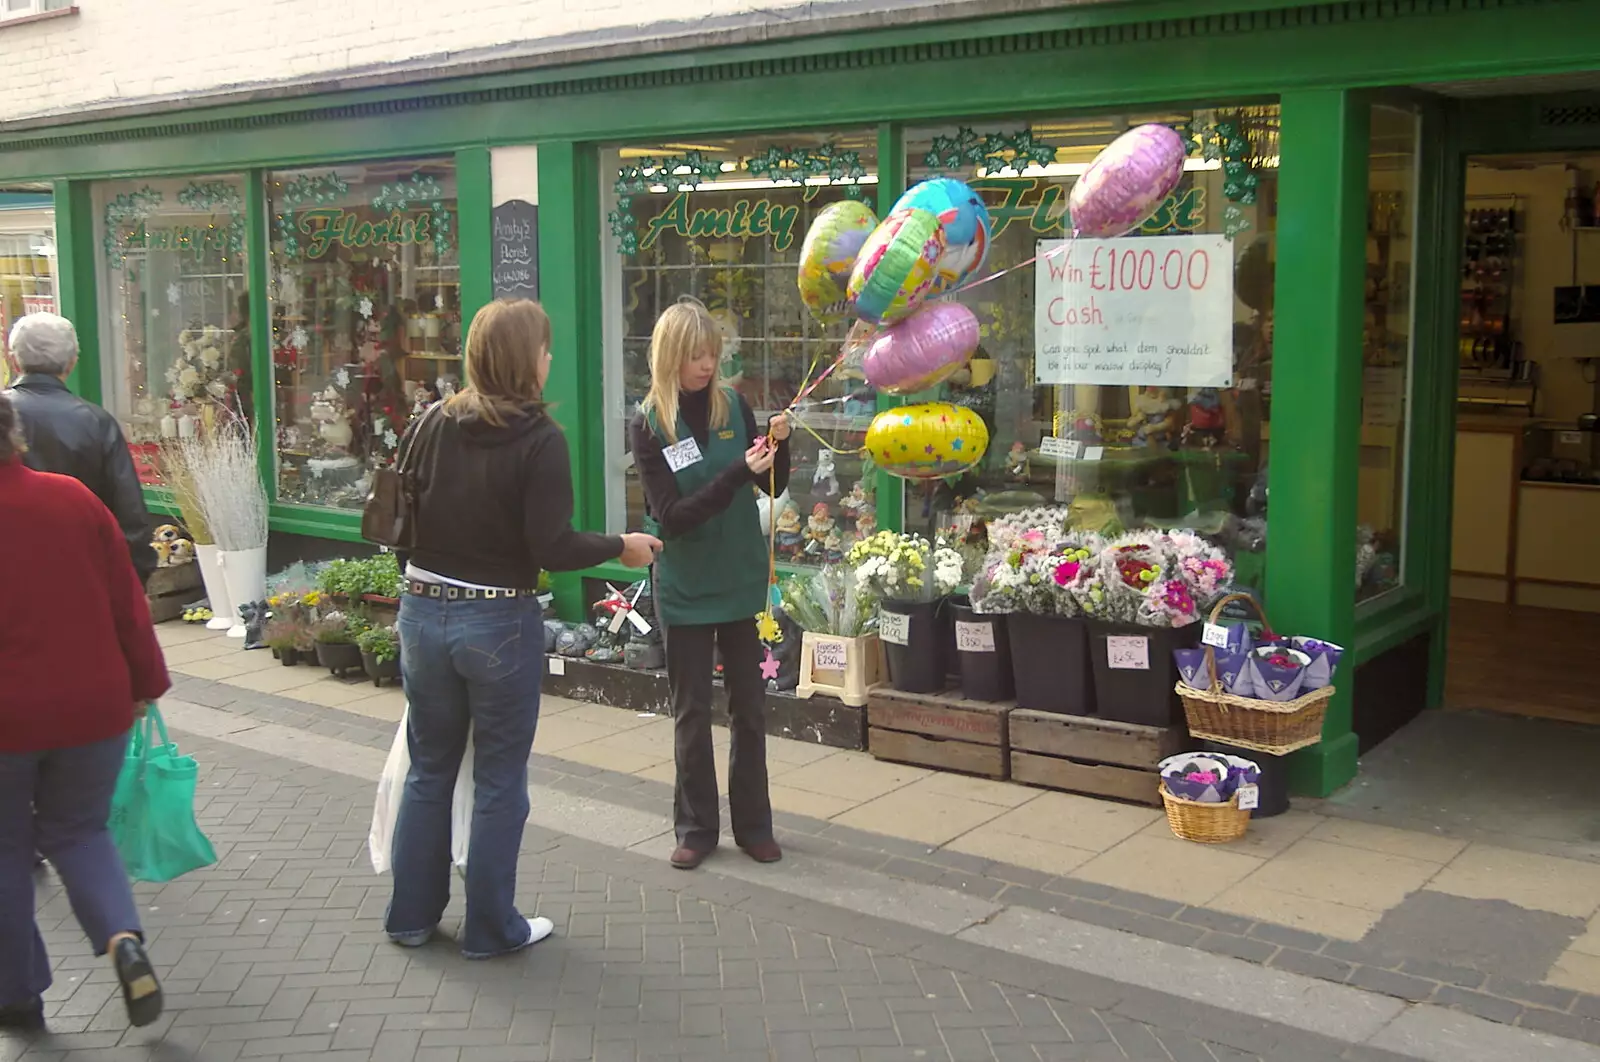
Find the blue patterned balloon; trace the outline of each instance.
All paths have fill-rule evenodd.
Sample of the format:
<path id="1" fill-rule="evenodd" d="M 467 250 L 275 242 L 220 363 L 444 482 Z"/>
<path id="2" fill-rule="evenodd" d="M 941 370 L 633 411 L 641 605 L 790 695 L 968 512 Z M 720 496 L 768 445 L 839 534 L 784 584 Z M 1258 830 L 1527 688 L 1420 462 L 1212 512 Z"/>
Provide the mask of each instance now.
<path id="1" fill-rule="evenodd" d="M 939 219 L 945 235 L 946 249 L 936 265 L 936 275 L 928 295 L 935 296 L 954 289 L 978 272 L 986 258 L 991 232 L 991 219 L 985 203 L 969 185 L 952 178 L 935 178 L 923 181 L 907 191 L 896 204 L 895 210 L 908 208 L 926 210 Z"/>

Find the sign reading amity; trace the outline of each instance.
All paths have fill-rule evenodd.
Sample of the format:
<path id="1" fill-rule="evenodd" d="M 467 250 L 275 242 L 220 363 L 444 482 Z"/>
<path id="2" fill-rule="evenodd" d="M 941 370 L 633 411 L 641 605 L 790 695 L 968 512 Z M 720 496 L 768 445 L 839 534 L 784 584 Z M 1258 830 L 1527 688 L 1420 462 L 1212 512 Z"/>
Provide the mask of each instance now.
<path id="1" fill-rule="evenodd" d="M 774 203 L 765 198 L 755 200 L 739 199 L 726 208 L 690 208 L 690 192 L 683 191 L 676 194 L 660 213 L 645 222 L 638 244 L 640 250 L 647 250 L 655 244 L 663 232 L 670 231 L 686 237 L 741 238 L 772 238 L 774 250 L 783 251 L 792 245 L 800 207 Z"/>
<path id="2" fill-rule="evenodd" d="M 1035 376 L 1039 384 L 1091 384 L 1174 387 L 1232 387 L 1233 259 L 1231 242 L 1222 234 L 1040 241 L 1036 277 L 1035 330 Z"/>

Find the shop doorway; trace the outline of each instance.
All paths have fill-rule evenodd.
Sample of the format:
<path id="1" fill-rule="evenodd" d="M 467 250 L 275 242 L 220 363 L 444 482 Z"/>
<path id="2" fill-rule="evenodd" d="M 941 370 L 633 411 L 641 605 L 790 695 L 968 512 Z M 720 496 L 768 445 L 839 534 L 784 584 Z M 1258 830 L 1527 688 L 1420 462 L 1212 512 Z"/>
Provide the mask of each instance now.
<path id="1" fill-rule="evenodd" d="M 1600 727 L 1600 688 L 1590 662 L 1600 641 L 1600 434 L 1595 429 L 1600 397 L 1600 153 L 1596 151 L 1472 156 L 1467 159 L 1460 272 L 1459 379 L 1457 398 L 1449 640 L 1443 705 L 1449 710 L 1487 712 Z"/>

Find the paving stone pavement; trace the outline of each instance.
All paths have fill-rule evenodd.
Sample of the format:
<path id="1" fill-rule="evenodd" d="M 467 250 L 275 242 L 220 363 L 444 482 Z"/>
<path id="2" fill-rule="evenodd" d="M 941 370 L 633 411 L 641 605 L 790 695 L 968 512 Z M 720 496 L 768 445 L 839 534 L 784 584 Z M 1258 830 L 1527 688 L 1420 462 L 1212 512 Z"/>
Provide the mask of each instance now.
<path id="1" fill-rule="evenodd" d="M 558 936 L 515 958 L 469 963 L 443 938 L 414 951 L 389 946 L 380 929 L 389 886 L 366 862 L 373 787 L 358 779 L 214 741 L 184 738 L 182 745 L 202 762 L 198 815 L 220 854 L 217 865 L 163 886 L 138 886 L 154 956 L 165 975 L 168 1009 L 157 1026 L 129 1031 L 109 968 L 90 956 L 56 880 L 42 877 L 38 911 L 58 980 L 46 998 L 51 1036 L 0 1038 L 0 1062 L 231 1061 L 318 1058 L 331 1062 L 521 1062 L 658 1059 L 799 1062 L 1138 1060 L 1193 1062 L 1401 1058 L 1035 961 L 951 942 L 940 936 L 701 874 L 675 874 L 642 857 L 530 828 L 520 868 L 523 901 L 556 922 Z"/>

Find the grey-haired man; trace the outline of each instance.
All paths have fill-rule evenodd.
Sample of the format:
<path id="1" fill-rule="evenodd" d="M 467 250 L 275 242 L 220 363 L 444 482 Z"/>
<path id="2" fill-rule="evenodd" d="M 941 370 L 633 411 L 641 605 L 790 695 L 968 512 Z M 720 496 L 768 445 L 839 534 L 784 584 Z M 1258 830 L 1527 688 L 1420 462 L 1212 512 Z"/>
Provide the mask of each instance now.
<path id="1" fill-rule="evenodd" d="M 106 409 L 73 395 L 64 382 L 77 363 L 80 346 L 71 321 L 52 313 L 33 313 L 19 318 L 10 332 L 10 357 L 20 375 L 9 393 L 19 419 L 27 448 L 22 461 L 35 470 L 68 475 L 84 483 L 114 515 L 126 539 L 135 568 L 145 582 L 156 568 L 156 555 L 150 546 L 151 522 L 126 441 L 115 417 Z"/>

